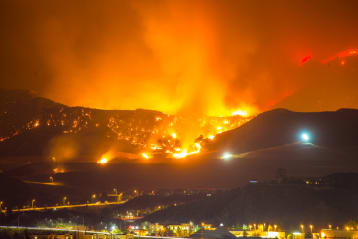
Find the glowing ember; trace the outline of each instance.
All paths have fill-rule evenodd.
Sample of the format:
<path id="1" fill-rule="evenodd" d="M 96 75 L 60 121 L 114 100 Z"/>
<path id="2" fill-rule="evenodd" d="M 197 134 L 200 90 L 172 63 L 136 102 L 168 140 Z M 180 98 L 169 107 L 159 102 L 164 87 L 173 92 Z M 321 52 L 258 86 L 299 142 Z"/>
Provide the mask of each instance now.
<path id="1" fill-rule="evenodd" d="M 173 157 L 176 158 L 184 158 L 190 155 L 192 155 L 200 153 L 201 149 L 201 147 L 200 143 L 195 143 L 194 146 L 194 150 L 190 152 L 189 152 L 185 149 L 177 153 L 173 153 Z"/>
<path id="2" fill-rule="evenodd" d="M 103 157 L 98 161 L 96 162 L 99 164 L 107 164 L 109 160 L 107 159 L 109 158 Z"/>
<path id="3" fill-rule="evenodd" d="M 312 55 L 308 55 L 304 57 L 303 57 L 300 62 L 300 65 L 302 65 L 308 61 L 312 58 Z"/>
<path id="4" fill-rule="evenodd" d="M 150 158 L 148 154 L 147 153 L 143 153 L 141 154 L 144 159 L 149 159 Z"/>
<path id="5" fill-rule="evenodd" d="M 178 153 L 174 153 L 173 156 L 175 158 L 185 158 L 188 154 L 186 150 L 181 151 L 183 152 Z"/>
<path id="6" fill-rule="evenodd" d="M 350 56 L 357 55 L 358 53 L 358 49 L 347 49 L 349 50 L 342 51 L 337 54 L 336 55 L 324 60 L 322 60 L 322 63 L 325 64 L 338 58 L 339 59 L 340 59 Z M 345 61 L 343 59 L 341 62 L 341 65 L 345 65 Z"/>
<path id="7" fill-rule="evenodd" d="M 232 113 L 233 116 L 238 115 L 238 116 L 247 117 L 248 115 L 248 114 L 247 110 L 238 110 Z"/>
<path id="8" fill-rule="evenodd" d="M 34 123 L 34 127 L 38 127 L 40 125 L 40 121 L 38 120 L 37 119 Z"/>

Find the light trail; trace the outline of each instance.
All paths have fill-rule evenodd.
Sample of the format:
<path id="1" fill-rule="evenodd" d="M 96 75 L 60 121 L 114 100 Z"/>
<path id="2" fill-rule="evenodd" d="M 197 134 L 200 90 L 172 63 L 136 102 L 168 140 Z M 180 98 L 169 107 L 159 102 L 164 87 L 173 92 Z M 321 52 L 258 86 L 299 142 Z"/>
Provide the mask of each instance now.
<path id="1" fill-rule="evenodd" d="M 123 204 L 127 202 L 127 200 L 124 201 L 116 202 L 92 203 L 68 205 L 51 206 L 43 207 L 26 208 L 18 209 L 13 209 L 12 212 L 20 212 L 37 211 L 41 211 L 55 209 L 55 210 L 59 209 L 70 208 L 84 207 L 93 206 L 102 206 L 115 205 L 119 205 Z"/>
<path id="2" fill-rule="evenodd" d="M 30 230 L 47 231 L 53 231 L 70 232 L 74 232 L 89 233 L 98 234 L 102 234 L 106 235 L 115 234 L 115 233 L 103 232 L 84 230 L 65 229 L 57 228 L 45 228 L 33 227 L 15 226 L 0 226 L 0 228 L 5 229 L 17 229 Z M 118 233 L 117 235 L 119 235 Z"/>
<path id="3" fill-rule="evenodd" d="M 189 237 L 184 237 L 186 238 L 180 237 L 176 237 L 160 236 L 144 236 L 134 235 L 134 237 L 139 238 L 156 238 L 171 239 L 192 239 Z"/>
<path id="4" fill-rule="evenodd" d="M 108 235 L 124 235 L 122 234 L 116 233 L 102 232 L 86 230 L 63 229 L 59 228 L 43 228 L 35 227 L 15 226 L 0 226 L 1 229 L 15 229 L 30 230 L 43 231 L 47 231 L 52 232 L 50 231 L 65 232 L 71 232 L 89 234 Z M 159 238 L 166 239 L 192 239 L 189 237 L 184 238 L 182 237 L 178 237 L 158 236 L 147 236 L 133 235 L 133 237 L 138 238 L 152 238 L 161 239 Z"/>

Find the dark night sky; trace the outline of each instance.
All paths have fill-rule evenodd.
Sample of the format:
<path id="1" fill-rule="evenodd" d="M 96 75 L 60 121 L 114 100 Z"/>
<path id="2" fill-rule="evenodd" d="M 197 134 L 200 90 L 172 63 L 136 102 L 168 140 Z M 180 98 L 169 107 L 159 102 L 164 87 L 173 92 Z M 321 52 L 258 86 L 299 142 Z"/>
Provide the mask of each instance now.
<path id="1" fill-rule="evenodd" d="M 355 72 L 342 79 L 338 75 L 331 79 L 329 74 L 321 76 L 318 62 L 349 48 L 358 48 L 358 1 L 326 0 L 308 1 L 280 1 L 256 0 L 248 1 L 226 0 L 166 1 L 158 0 L 108 1 L 4 0 L 0 2 L 1 55 L 0 66 L 1 88 L 14 88 L 31 89 L 42 95 L 66 104 L 105 108 L 148 108 L 162 110 L 170 113 L 191 111 L 193 104 L 201 113 L 218 115 L 227 114 L 233 110 L 247 107 L 253 111 L 269 109 L 286 97 L 298 92 L 302 95 L 287 106 L 297 110 L 305 109 L 302 105 L 310 104 L 303 96 L 314 94 L 323 84 L 329 92 L 339 92 L 333 96 L 328 93 L 336 101 L 323 107 L 329 109 L 341 106 L 358 107 L 358 100 L 338 101 L 348 92 L 353 94 L 358 87 Z M 312 54 L 313 67 L 304 70 L 299 65 L 300 59 Z"/>

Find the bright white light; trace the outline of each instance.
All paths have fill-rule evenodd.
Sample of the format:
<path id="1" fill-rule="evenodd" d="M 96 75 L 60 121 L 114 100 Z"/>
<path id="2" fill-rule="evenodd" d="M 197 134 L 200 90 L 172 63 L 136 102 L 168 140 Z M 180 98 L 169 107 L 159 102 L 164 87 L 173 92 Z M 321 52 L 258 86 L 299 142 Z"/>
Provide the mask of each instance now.
<path id="1" fill-rule="evenodd" d="M 111 228 L 112 232 L 113 231 L 116 229 L 116 225 L 112 225 Z"/>
<path id="2" fill-rule="evenodd" d="M 308 133 L 304 132 L 303 134 L 302 132 L 300 136 L 301 140 L 301 141 L 305 142 L 309 142 L 310 140 L 310 135 Z"/>
<path id="3" fill-rule="evenodd" d="M 233 116 L 238 115 L 243 117 L 247 117 L 248 115 L 247 111 L 245 110 L 238 110 L 232 113 Z"/>
<path id="4" fill-rule="evenodd" d="M 215 136 L 214 135 L 210 135 L 209 134 L 208 139 L 213 140 L 214 140 Z"/>
<path id="5" fill-rule="evenodd" d="M 143 153 L 141 154 L 144 159 L 149 159 L 150 158 L 148 154 L 147 153 Z"/>
<path id="6" fill-rule="evenodd" d="M 220 223 L 220 227 L 223 227 L 225 225 L 222 223 Z"/>
<path id="7" fill-rule="evenodd" d="M 279 232 L 268 231 L 267 233 L 267 237 L 270 238 L 279 238 Z"/>
<path id="8" fill-rule="evenodd" d="M 99 161 L 96 162 L 99 164 L 107 164 L 108 163 L 108 159 L 106 157 L 102 157 Z"/>
<path id="9" fill-rule="evenodd" d="M 233 155 L 231 153 L 227 152 L 223 153 L 223 154 L 221 158 L 225 160 L 230 160 L 228 159 L 232 158 Z"/>

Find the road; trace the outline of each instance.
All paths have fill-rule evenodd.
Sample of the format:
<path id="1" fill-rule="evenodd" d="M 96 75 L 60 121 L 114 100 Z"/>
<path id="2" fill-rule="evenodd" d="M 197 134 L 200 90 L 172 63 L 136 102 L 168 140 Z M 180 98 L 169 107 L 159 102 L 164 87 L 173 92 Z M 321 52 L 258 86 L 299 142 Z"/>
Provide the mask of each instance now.
<path id="1" fill-rule="evenodd" d="M 101 203 L 103 202 L 90 203 L 82 204 L 64 205 L 53 206 L 39 207 L 34 207 L 18 209 L 13 209 L 12 212 L 21 212 L 38 211 L 53 210 L 69 208 L 89 207 L 93 207 L 96 206 L 96 207 L 112 205 L 119 205 L 123 204 L 127 202 L 127 200 L 123 200 L 125 201 L 113 202 L 107 202 Z"/>
<path id="2" fill-rule="evenodd" d="M 80 233 L 83 235 L 100 235 L 107 236 L 104 238 L 109 238 L 113 239 L 117 238 L 124 239 L 142 238 L 151 239 L 192 239 L 190 238 L 171 237 L 163 236 L 149 236 L 127 235 L 112 233 L 107 232 L 91 231 L 85 230 L 87 231 L 81 230 L 64 229 L 58 228 L 46 228 L 34 227 L 14 226 L 0 226 L 0 229 L 11 230 L 11 229 L 24 230 L 37 231 L 41 231 L 50 233 L 54 232 L 73 233 Z M 78 238 L 81 238 L 81 234 L 80 237 Z"/>

